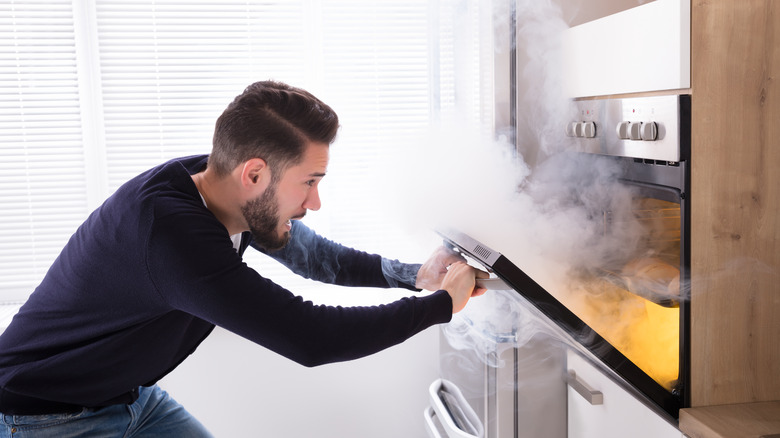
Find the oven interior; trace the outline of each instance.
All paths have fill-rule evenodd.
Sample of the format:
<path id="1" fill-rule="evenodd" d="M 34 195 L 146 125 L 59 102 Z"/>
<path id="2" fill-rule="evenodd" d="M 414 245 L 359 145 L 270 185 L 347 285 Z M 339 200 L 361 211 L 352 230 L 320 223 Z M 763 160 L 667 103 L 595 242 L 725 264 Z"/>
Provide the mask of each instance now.
<path id="1" fill-rule="evenodd" d="M 682 261 L 683 214 L 679 200 L 669 200 L 658 194 L 665 192 L 641 187 L 633 192 L 630 211 L 632 226 L 639 231 L 636 242 L 631 243 L 635 249 L 619 259 L 611 260 L 611 265 L 581 270 L 574 278 L 567 293 L 550 292 L 616 349 L 669 392 L 680 391 L 681 323 L 680 303 L 685 300 L 685 282 L 682 276 L 685 272 Z M 624 226 L 621 222 L 626 219 L 605 210 L 601 215 L 603 238 L 610 238 L 613 228 Z"/>

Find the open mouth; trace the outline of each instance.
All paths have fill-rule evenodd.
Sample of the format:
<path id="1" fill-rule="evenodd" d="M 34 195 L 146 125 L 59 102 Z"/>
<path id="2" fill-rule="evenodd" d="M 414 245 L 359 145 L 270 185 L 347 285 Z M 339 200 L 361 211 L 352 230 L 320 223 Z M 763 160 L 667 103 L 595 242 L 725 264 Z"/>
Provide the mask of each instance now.
<path id="1" fill-rule="evenodd" d="M 291 230 L 293 220 L 299 220 L 306 216 L 306 210 L 298 215 L 295 216 L 287 220 L 284 225 L 287 231 Z"/>

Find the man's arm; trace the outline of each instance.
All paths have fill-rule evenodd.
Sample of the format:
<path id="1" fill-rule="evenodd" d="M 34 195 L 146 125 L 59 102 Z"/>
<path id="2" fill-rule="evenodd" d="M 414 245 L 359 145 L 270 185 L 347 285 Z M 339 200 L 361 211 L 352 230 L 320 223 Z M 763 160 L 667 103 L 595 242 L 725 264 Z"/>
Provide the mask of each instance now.
<path id="1" fill-rule="evenodd" d="M 370 254 L 347 247 L 322 237 L 299 221 L 292 221 L 291 239 L 287 245 L 280 250 L 269 253 L 252 243 L 254 248 L 271 256 L 297 274 L 307 278 L 327 283 L 348 286 L 380 287 L 384 288 L 397 287 L 413 290 L 417 289 L 417 276 L 422 264 L 408 264 L 395 260 L 386 259 L 374 254 Z"/>
<path id="2" fill-rule="evenodd" d="M 401 342 L 432 325 L 449 321 L 456 304 L 447 291 L 442 290 L 426 296 L 403 299 L 379 306 L 357 307 L 322 306 L 306 301 L 260 275 L 243 263 L 220 227 L 216 226 L 214 217 L 189 217 L 186 226 L 174 216 L 159 219 L 151 236 L 148 252 L 148 273 L 159 295 L 173 308 L 195 316 L 231 331 L 306 366 L 353 359 L 365 356 Z M 374 277 L 378 275 L 381 283 L 387 285 L 381 273 L 381 259 L 370 257 Z M 346 278 L 354 282 L 356 274 Z M 355 255 L 354 250 L 344 253 Z"/>

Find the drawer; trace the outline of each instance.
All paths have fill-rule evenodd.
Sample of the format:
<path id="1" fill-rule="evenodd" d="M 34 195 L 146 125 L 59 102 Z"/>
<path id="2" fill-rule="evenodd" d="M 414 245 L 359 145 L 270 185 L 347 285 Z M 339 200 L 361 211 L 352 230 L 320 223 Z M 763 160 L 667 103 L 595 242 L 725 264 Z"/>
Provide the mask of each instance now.
<path id="1" fill-rule="evenodd" d="M 623 438 L 627 437 L 638 438 L 679 438 L 683 436 L 677 427 L 656 413 L 611 379 L 586 359 L 570 349 L 567 353 L 567 376 L 568 438 Z"/>

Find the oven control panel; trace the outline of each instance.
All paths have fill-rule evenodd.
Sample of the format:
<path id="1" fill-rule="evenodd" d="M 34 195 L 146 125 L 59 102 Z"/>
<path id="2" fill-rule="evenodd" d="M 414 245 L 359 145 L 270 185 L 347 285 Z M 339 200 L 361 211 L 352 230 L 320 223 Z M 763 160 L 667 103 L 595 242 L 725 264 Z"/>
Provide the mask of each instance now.
<path id="1" fill-rule="evenodd" d="M 615 99 L 601 99 L 572 101 L 572 117 L 565 127 L 566 136 L 574 149 L 583 152 L 620 156 L 654 161 L 675 163 L 681 161 L 681 143 L 685 132 L 683 124 L 690 124 L 689 111 L 682 110 L 683 99 L 687 99 L 689 108 L 690 97 L 686 95 L 661 96 Z"/>

